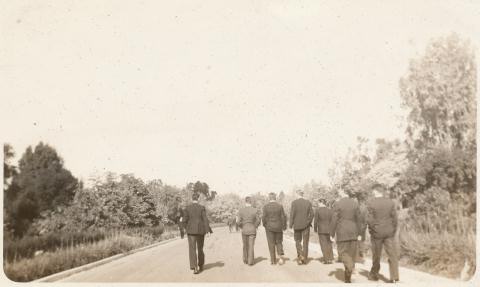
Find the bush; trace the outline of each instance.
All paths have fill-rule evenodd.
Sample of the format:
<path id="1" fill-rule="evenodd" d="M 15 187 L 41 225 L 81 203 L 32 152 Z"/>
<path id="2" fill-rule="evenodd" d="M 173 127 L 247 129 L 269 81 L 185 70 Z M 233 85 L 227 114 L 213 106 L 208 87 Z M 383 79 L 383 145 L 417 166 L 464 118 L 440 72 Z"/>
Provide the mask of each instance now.
<path id="1" fill-rule="evenodd" d="M 4 262 L 4 270 L 7 277 L 14 281 L 21 282 L 26 282 L 47 276 L 59 272 L 86 264 L 111 256 L 122 253 L 153 243 L 153 241 L 143 237 L 135 237 L 125 234 L 117 233 L 105 239 L 94 243 L 80 244 L 76 246 L 71 245 L 55 251 L 46 253 L 32 258 L 25 258 L 11 262 Z"/>
<path id="2" fill-rule="evenodd" d="M 75 246 L 79 244 L 86 244 L 96 242 L 104 239 L 107 237 L 107 233 L 101 230 L 97 230 L 95 231 L 85 231 L 69 233 L 65 232 L 60 232 L 50 233 L 39 236 L 26 236 L 20 239 L 6 238 L 5 237 L 3 246 L 4 258 L 5 261 L 11 261 L 16 259 L 33 257 L 37 250 L 48 251 L 52 251 L 65 246 Z"/>
<path id="3" fill-rule="evenodd" d="M 465 215 L 456 203 L 452 203 L 449 207 L 448 217 L 436 217 L 427 215 L 423 216 L 411 217 L 401 228 L 399 237 L 402 256 L 406 259 L 407 263 L 414 265 L 425 271 L 453 278 L 458 278 L 466 262 L 472 267 L 467 271 L 470 276 L 473 276 L 476 266 L 476 233 L 475 229 L 476 215 Z"/>

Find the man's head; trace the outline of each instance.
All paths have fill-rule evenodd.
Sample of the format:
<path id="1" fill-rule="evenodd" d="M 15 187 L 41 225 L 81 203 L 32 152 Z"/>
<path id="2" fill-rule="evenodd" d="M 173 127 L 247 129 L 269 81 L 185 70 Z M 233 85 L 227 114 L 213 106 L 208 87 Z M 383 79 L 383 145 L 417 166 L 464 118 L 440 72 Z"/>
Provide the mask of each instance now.
<path id="1" fill-rule="evenodd" d="M 297 196 L 302 197 L 304 196 L 304 191 L 300 189 L 296 191 Z"/>
<path id="2" fill-rule="evenodd" d="M 245 202 L 246 204 L 250 204 L 251 206 L 252 202 L 252 198 L 250 196 L 246 196 L 245 198 Z"/>
<path id="3" fill-rule="evenodd" d="M 275 200 L 276 200 L 276 194 L 272 192 L 268 194 L 268 197 L 270 201 Z"/>
<path id="4" fill-rule="evenodd" d="M 198 201 L 198 200 L 200 196 L 197 192 L 194 192 L 192 195 L 192 201 Z"/>
<path id="5" fill-rule="evenodd" d="M 387 189 L 386 188 L 384 185 L 380 184 L 377 183 L 372 186 L 372 190 L 374 197 L 379 197 L 386 196 Z"/>
<path id="6" fill-rule="evenodd" d="M 319 200 L 318 198 L 318 203 L 320 207 L 322 207 L 326 206 L 326 199 L 322 198 L 320 198 Z"/>
<path id="7" fill-rule="evenodd" d="M 348 197 L 348 195 L 345 191 L 344 189 L 340 188 L 339 190 L 338 188 L 338 193 L 341 198 Z"/>

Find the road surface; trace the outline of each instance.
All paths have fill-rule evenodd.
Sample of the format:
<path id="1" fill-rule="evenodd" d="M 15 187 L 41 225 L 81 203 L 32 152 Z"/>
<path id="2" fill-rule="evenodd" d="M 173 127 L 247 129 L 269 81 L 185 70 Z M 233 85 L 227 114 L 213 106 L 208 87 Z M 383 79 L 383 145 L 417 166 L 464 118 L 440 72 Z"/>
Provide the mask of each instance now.
<path id="1" fill-rule="evenodd" d="M 242 260 L 242 245 L 240 232 L 230 233 L 226 227 L 215 228 L 214 233 L 205 237 L 205 246 L 206 262 L 202 273 L 195 276 L 189 268 L 187 239 L 180 239 L 123 257 L 106 264 L 72 275 L 61 280 L 65 282 L 334 282 L 338 283 L 343 282 L 343 265 L 339 263 L 325 265 L 320 262 L 321 253 L 319 247 L 316 243 L 310 243 L 310 262 L 306 265 L 298 266 L 296 262 L 296 254 L 294 241 L 287 236 L 284 240 L 285 255 L 288 259 L 284 265 L 270 265 L 269 255 L 265 233 L 263 227 L 259 228 L 255 244 L 255 264 L 251 266 L 245 265 Z M 408 269 L 400 268 L 401 283 L 413 283 L 417 284 L 428 283 L 461 283 L 459 282 Z M 351 277 L 354 283 L 364 283 L 378 284 L 367 279 L 370 262 L 356 265 L 356 273 Z M 388 277 L 388 267 L 383 263 L 381 273 Z"/>

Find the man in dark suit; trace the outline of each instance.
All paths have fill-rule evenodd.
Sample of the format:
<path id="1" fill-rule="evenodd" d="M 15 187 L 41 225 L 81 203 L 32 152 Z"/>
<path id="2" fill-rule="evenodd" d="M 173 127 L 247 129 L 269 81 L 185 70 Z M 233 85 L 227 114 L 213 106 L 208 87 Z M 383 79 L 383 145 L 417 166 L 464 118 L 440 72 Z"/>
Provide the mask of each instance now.
<path id="1" fill-rule="evenodd" d="M 296 243 L 297 255 L 297 262 L 299 265 L 307 263 L 308 255 L 308 249 L 310 230 L 311 224 L 314 216 L 311 202 L 303 198 L 303 193 L 302 189 L 297 191 L 298 198 L 292 202 L 291 206 L 290 215 L 290 228 L 294 228 L 294 239 Z M 303 240 L 303 246 L 301 245 Z"/>
<path id="2" fill-rule="evenodd" d="M 391 282 L 397 282 L 399 279 L 398 255 L 395 246 L 395 234 L 397 230 L 398 222 L 398 217 L 395 205 L 392 199 L 386 197 L 387 190 L 381 185 L 378 184 L 374 186 L 373 191 L 374 198 L 368 201 L 367 206 L 368 213 L 367 216 L 367 223 L 371 239 L 372 255 L 372 267 L 369 275 L 369 279 L 374 281 L 378 280 L 378 276 L 380 268 L 380 262 L 382 249 L 383 245 L 388 256 L 390 278 Z"/>
<path id="3" fill-rule="evenodd" d="M 323 257 L 323 264 L 332 264 L 333 259 L 333 251 L 332 242 L 330 239 L 330 223 L 332 216 L 333 212 L 330 208 L 326 207 L 326 199 L 319 199 L 319 207 L 316 208 L 314 218 L 314 231 L 318 233 L 320 246 L 322 251 Z"/>
<path id="4" fill-rule="evenodd" d="M 254 264 L 254 244 L 256 236 L 256 231 L 260 223 L 260 219 L 258 215 L 257 210 L 252 205 L 252 198 L 247 196 L 245 199 L 245 207 L 239 210 L 238 217 L 238 222 L 239 226 L 242 230 L 243 254 L 243 262 L 251 266 Z"/>
<path id="5" fill-rule="evenodd" d="M 276 202 L 276 193 L 269 193 L 269 202 L 263 208 L 262 217 L 262 221 L 265 228 L 269 251 L 270 253 L 271 264 L 273 265 L 277 263 L 276 256 L 276 251 L 279 256 L 279 263 L 281 266 L 284 262 L 283 254 L 284 256 L 283 245 L 283 231 L 286 230 L 286 216 L 282 205 Z"/>
<path id="6" fill-rule="evenodd" d="M 340 260 L 343 262 L 345 270 L 344 276 L 345 280 L 345 283 L 351 283 L 351 277 L 355 264 L 355 259 L 357 251 L 357 241 L 361 239 L 360 233 L 361 231 L 361 222 L 359 206 L 357 201 L 352 198 L 349 198 L 343 190 L 339 191 L 341 197 L 334 205 L 330 229 L 331 240 L 334 241 L 334 237 L 336 236 L 337 248 Z"/>
<path id="7" fill-rule="evenodd" d="M 203 249 L 205 234 L 208 232 L 212 233 L 206 214 L 206 210 L 204 206 L 203 206 L 198 203 L 199 195 L 197 192 L 192 195 L 192 204 L 188 205 L 185 209 L 183 220 L 186 226 L 186 230 L 188 238 L 189 250 L 190 269 L 193 270 L 194 274 L 197 274 L 203 270 L 204 261 L 205 261 Z M 198 252 L 198 258 L 197 255 L 197 250 Z"/>

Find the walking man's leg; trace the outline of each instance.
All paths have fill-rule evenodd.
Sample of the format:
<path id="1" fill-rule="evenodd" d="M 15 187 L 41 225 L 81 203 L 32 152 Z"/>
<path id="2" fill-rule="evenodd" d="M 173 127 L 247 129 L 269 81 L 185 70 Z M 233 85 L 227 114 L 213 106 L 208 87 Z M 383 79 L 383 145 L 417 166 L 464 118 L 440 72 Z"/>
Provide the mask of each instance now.
<path id="1" fill-rule="evenodd" d="M 372 266 L 370 271 L 369 278 L 371 280 L 377 281 L 378 279 L 379 272 L 380 268 L 380 262 L 382 250 L 383 243 L 383 239 L 378 239 L 371 237 L 371 241 L 372 259 Z"/>
<path id="2" fill-rule="evenodd" d="M 395 240 L 394 237 L 389 237 L 384 240 L 385 252 L 387 253 L 388 257 L 389 268 L 390 276 L 390 280 L 394 281 L 398 281 L 399 279 L 399 274 L 398 257 L 395 244 Z"/>
<path id="3" fill-rule="evenodd" d="M 302 264 L 303 258 L 302 259 L 303 255 L 302 244 L 301 245 L 302 239 L 302 230 L 294 230 L 294 239 L 296 244 L 297 258 L 297 262 L 298 264 Z"/>
<path id="4" fill-rule="evenodd" d="M 190 269 L 193 270 L 197 267 L 197 263 L 196 244 L 196 240 L 195 235 L 186 235 L 188 236 L 189 254 Z"/>
<path id="5" fill-rule="evenodd" d="M 248 262 L 248 236 L 242 234 L 243 251 L 243 261 L 246 265 Z"/>
<path id="6" fill-rule="evenodd" d="M 252 235 L 248 236 L 248 263 L 249 265 L 253 265 L 254 261 L 254 249 L 255 235 Z"/>
<path id="7" fill-rule="evenodd" d="M 267 230 L 265 230 L 267 239 L 267 242 L 269 250 L 271 262 L 271 264 L 276 264 L 275 247 L 275 233 L 271 231 Z"/>
<path id="8" fill-rule="evenodd" d="M 204 265 L 205 259 L 204 250 L 203 252 L 204 241 L 205 235 L 197 235 L 197 241 L 198 259 L 198 265 L 200 269 L 201 270 L 202 270 Z"/>
<path id="9" fill-rule="evenodd" d="M 308 260 L 308 252 L 309 242 L 310 228 L 308 227 L 302 232 L 303 242 L 303 252 L 304 262 L 302 263 L 306 264 Z"/>

